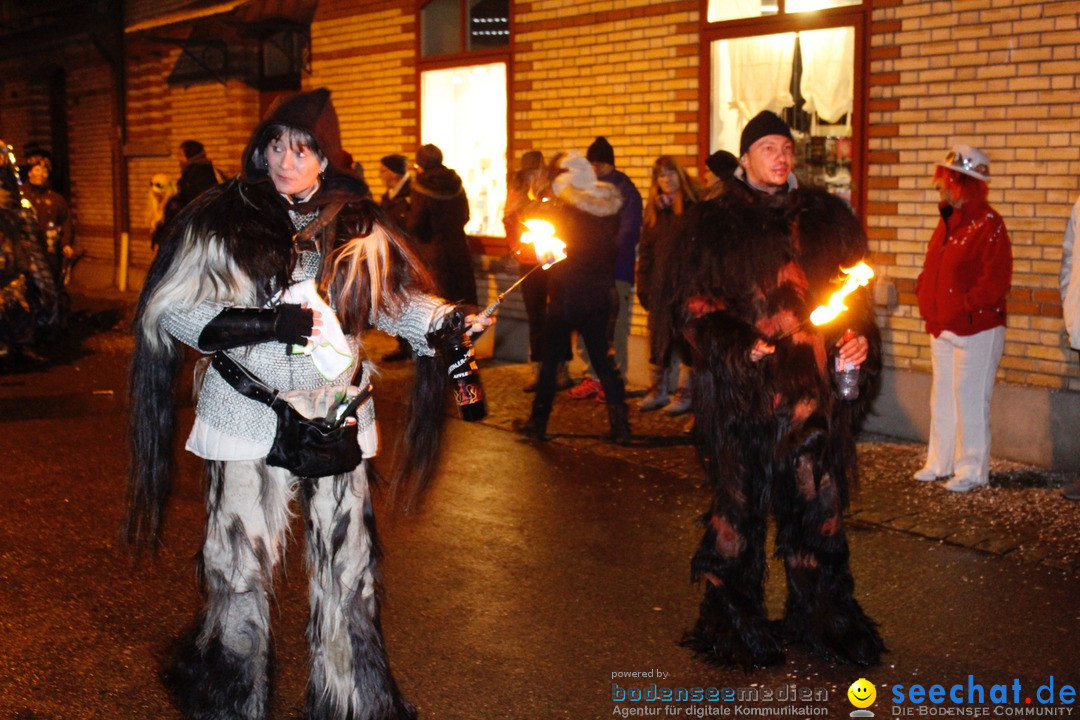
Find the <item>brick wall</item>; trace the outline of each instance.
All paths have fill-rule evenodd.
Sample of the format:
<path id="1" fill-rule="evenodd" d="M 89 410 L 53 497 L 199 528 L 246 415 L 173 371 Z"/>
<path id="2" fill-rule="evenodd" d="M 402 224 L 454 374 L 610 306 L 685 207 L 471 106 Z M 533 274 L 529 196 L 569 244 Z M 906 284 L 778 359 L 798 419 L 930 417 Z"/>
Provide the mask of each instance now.
<path id="1" fill-rule="evenodd" d="M 929 347 L 914 297 L 915 283 L 936 217 L 937 194 L 930 184 L 934 165 L 956 141 L 982 147 L 991 157 L 990 202 L 1004 218 L 1013 244 L 1014 270 L 1004 356 L 999 371 L 999 381 L 1056 388 L 1080 389 L 1077 365 L 1064 340 L 1058 284 L 1062 237 L 1070 209 L 1080 193 L 1080 86 L 1077 81 L 1080 3 L 1019 0 L 956 0 L 949 2 L 878 0 L 874 1 L 871 60 L 869 204 L 866 218 L 879 265 L 899 289 L 900 307 L 883 318 L 888 363 L 898 368 L 930 371 Z"/>
<path id="2" fill-rule="evenodd" d="M 362 164 L 368 181 L 377 195 L 383 192 L 377 173 L 381 156 L 398 153 L 411 156 L 418 145 L 416 54 L 418 31 L 414 2 L 403 0 L 377 1 L 322 0 L 312 25 L 312 76 L 304 81 L 307 88 L 325 86 L 332 89 L 335 106 L 340 116 L 344 147 Z"/>
<path id="3" fill-rule="evenodd" d="M 570 5 L 560 0 L 536 0 L 515 3 L 516 38 L 511 100 L 513 153 L 537 148 L 548 156 L 570 147 L 584 151 L 597 135 L 605 135 L 615 149 L 617 167 L 628 175 L 641 190 L 648 190 L 650 166 L 658 156 L 669 153 L 690 169 L 697 167 L 699 33 L 697 0 L 666 2 L 635 0 L 578 3 Z"/>
<path id="4" fill-rule="evenodd" d="M 882 315 L 888 363 L 895 368 L 929 372 L 928 345 L 914 301 L 914 284 L 935 218 L 936 195 L 929 183 L 933 165 L 953 142 L 968 142 L 985 148 L 994 162 L 990 201 L 1005 217 L 1014 243 L 1015 273 L 1006 348 L 999 377 L 1011 383 L 1080 390 L 1080 374 L 1063 340 L 1056 283 L 1061 236 L 1070 206 L 1080 192 L 1080 89 L 1077 85 L 1078 4 L 1074 1 L 982 0 L 872 0 L 867 223 L 879 271 L 899 289 L 900 306 Z M 699 85 L 701 43 L 698 0 L 600 0 L 571 3 L 560 0 L 532 0 L 513 3 L 514 52 L 510 64 L 510 156 L 538 148 L 547 156 L 567 148 L 583 149 L 600 133 L 614 145 L 618 165 L 644 191 L 654 157 L 672 154 L 691 168 L 698 164 L 698 102 L 708 94 Z M 389 152 L 411 153 L 418 143 L 417 70 L 418 21 L 412 0 L 321 0 L 312 25 L 312 71 L 304 87 L 330 86 L 341 117 L 344 145 L 364 166 L 376 192 L 378 159 Z M 175 47 L 132 45 L 128 67 L 130 210 L 133 235 L 133 266 L 150 260 L 144 218 L 149 178 L 158 171 L 176 177 L 175 145 L 189 137 L 206 143 L 211 160 L 230 173 L 238 170 L 239 154 L 267 99 L 238 81 L 169 87 L 166 80 L 179 52 Z M 80 220 L 80 240 L 101 261 L 113 262 L 108 75 L 100 56 L 85 48 L 67 53 L 82 62 L 69 69 L 73 203 Z M 0 136 L 20 147 L 34 136 L 30 68 L 10 60 L 1 66 Z M 175 8 L 142 0 L 128 2 L 129 21 Z"/>
<path id="5" fill-rule="evenodd" d="M 71 203 L 75 218 L 76 245 L 88 252 L 83 261 L 87 266 L 98 265 L 103 277 L 113 277 L 106 268 L 115 263 L 116 238 L 114 228 L 114 209 L 113 158 L 115 147 L 113 130 L 114 106 L 110 76 L 107 66 L 88 63 L 90 52 L 85 58 L 72 58 L 68 76 L 68 110 L 70 157 Z"/>

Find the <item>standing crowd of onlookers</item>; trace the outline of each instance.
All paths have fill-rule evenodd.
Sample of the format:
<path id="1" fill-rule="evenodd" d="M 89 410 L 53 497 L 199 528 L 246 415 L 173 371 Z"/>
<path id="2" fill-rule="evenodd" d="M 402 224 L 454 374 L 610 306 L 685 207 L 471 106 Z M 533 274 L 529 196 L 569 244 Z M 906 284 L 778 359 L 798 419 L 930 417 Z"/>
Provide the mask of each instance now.
<path id="1" fill-rule="evenodd" d="M 628 176 L 616 168 L 616 151 L 605 137 L 597 137 L 584 153 L 570 150 L 546 159 L 537 149 L 524 152 L 509 179 L 504 221 L 508 243 L 524 274 L 537 265 L 531 246 L 520 242 L 525 219 L 550 219 L 567 245 L 567 259 L 547 270 L 529 274 L 521 289 L 528 320 L 529 356 L 535 372 L 525 391 L 535 393 L 531 416 L 518 426 L 526 434 L 543 439 L 555 394 L 565 389 L 572 400 L 594 399 L 608 406 L 613 441 L 629 439 L 626 397 L 630 321 L 634 296 L 647 314 L 649 386 L 637 407 L 679 416 L 692 410 L 691 350 L 681 329 L 677 267 L 691 241 L 701 204 L 715 201 L 742 170 L 746 159 L 721 150 L 708 156 L 703 179 L 695 178 L 671 155 L 657 157 L 644 198 Z M 990 404 L 997 367 L 1003 354 L 1007 296 L 1011 282 L 1011 249 L 1004 221 L 987 202 L 991 159 L 979 148 L 957 144 L 937 167 L 932 182 L 940 192 L 940 221 L 929 243 L 916 294 L 930 339 L 933 372 L 928 457 L 915 476 L 920 481 L 944 480 L 947 489 L 966 492 L 989 484 Z M 51 186 L 52 156 L 34 146 L 17 167 L 4 152 L 3 317 L 0 356 L 39 361 L 41 341 L 62 312 L 64 288 L 76 260 L 72 220 L 66 200 Z M 377 174 L 384 188 L 378 203 L 409 240 L 442 294 L 453 301 L 477 304 L 477 290 L 468 238 L 469 205 L 461 177 L 444 163 L 441 148 L 425 143 L 411 159 L 398 153 L 382 157 Z M 162 173 L 151 180 L 147 219 L 154 248 L 184 207 L 223 179 L 198 141 L 186 140 L 176 148 L 181 173 L 175 183 Z M 1080 283 L 1073 259 L 1080 216 L 1079 200 L 1066 229 L 1061 269 L 1061 299 L 1071 347 L 1080 350 Z M 585 374 L 578 383 L 569 374 L 575 338 Z M 409 344 L 400 339 L 398 348 L 382 359 L 392 361 L 413 357 Z M 1080 499 L 1080 487 L 1066 489 L 1069 498 Z"/>

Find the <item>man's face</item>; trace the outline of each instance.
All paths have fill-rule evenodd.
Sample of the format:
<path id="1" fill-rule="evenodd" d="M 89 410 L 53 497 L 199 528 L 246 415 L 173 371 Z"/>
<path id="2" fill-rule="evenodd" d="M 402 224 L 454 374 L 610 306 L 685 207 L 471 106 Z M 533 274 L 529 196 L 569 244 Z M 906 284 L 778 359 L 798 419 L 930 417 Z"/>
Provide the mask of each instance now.
<path id="1" fill-rule="evenodd" d="M 590 162 L 598 179 L 602 179 L 613 171 L 614 167 L 612 164 L 604 162 Z"/>
<path id="2" fill-rule="evenodd" d="M 37 186 L 43 186 L 48 183 L 49 175 L 49 171 L 44 163 L 37 163 L 32 166 L 29 171 L 27 176 L 30 184 Z"/>
<path id="3" fill-rule="evenodd" d="M 379 170 L 379 176 L 388 191 L 389 190 L 393 189 L 401 179 L 402 175 L 399 175 L 383 165 L 380 165 Z"/>
<path id="4" fill-rule="evenodd" d="M 740 159 L 750 184 L 764 189 L 779 189 L 785 185 L 794 165 L 794 143 L 784 135 L 768 135 L 757 140 Z"/>

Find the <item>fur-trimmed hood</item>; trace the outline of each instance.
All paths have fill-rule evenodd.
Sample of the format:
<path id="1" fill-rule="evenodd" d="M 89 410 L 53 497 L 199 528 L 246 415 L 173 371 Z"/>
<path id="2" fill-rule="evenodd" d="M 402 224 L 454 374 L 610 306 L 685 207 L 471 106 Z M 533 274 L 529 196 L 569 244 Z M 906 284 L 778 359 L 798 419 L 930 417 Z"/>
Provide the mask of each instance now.
<path id="1" fill-rule="evenodd" d="M 607 182 L 597 181 L 590 189 L 583 189 L 570 184 L 562 188 L 558 195 L 558 199 L 594 216 L 601 217 L 607 217 L 618 214 L 623 204 L 623 197 L 615 186 Z"/>
<path id="2" fill-rule="evenodd" d="M 413 180 L 412 187 L 414 191 L 437 200 L 449 200 L 464 193 L 462 180 L 455 171 L 444 166 L 439 166 L 420 172 Z"/>

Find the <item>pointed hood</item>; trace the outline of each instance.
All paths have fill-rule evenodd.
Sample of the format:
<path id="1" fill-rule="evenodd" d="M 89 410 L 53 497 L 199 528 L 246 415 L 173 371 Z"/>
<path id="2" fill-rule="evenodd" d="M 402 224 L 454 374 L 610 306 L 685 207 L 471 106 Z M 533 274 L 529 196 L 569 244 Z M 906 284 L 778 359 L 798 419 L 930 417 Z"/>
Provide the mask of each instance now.
<path id="1" fill-rule="evenodd" d="M 268 169 L 264 154 L 267 144 L 280 133 L 281 127 L 300 131 L 310 135 L 316 147 L 328 161 L 324 182 L 332 190 L 342 189 L 370 195 L 366 183 L 345 162 L 345 154 L 342 148 L 339 120 L 328 89 L 320 88 L 315 90 L 298 93 L 281 98 L 273 103 L 262 121 L 253 133 L 243 154 L 241 176 L 246 182 L 255 183 L 269 180 Z"/>

